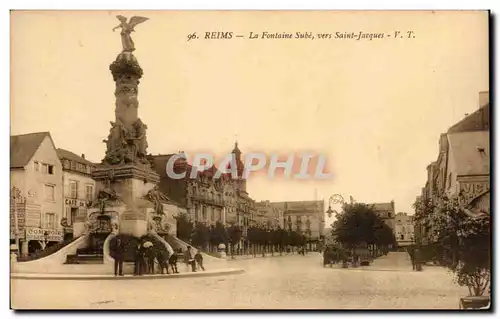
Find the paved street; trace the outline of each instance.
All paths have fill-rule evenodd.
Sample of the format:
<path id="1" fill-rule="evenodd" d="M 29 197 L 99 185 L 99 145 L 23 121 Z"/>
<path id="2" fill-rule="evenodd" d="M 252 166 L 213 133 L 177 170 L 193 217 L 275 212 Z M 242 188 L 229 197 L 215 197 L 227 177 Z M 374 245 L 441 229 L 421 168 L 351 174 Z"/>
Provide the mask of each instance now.
<path id="1" fill-rule="evenodd" d="M 144 308 L 159 309 L 220 308 L 270 309 L 457 309 L 459 297 L 467 294 L 467 290 L 452 283 L 452 277 L 441 268 L 429 267 L 422 272 L 412 272 L 407 253 L 393 253 L 376 261 L 368 270 L 323 268 L 321 264 L 321 254 L 311 253 L 305 256 L 294 256 L 273 257 L 239 260 L 229 262 L 231 267 L 240 267 L 246 270 L 246 274 L 223 277 L 212 277 L 169 280 L 66 281 L 12 280 L 12 304 L 14 308 L 52 308 L 71 309 L 80 308 L 125 309 Z"/>

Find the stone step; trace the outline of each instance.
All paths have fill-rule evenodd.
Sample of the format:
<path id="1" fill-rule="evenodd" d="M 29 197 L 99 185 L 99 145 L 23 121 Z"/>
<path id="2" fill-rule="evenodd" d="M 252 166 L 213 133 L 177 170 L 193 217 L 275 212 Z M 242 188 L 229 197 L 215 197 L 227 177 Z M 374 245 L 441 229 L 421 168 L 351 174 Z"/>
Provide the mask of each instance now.
<path id="1" fill-rule="evenodd" d="M 84 248 L 80 248 L 76 250 L 77 255 L 102 255 L 103 253 L 103 249 Z"/>
<path id="2" fill-rule="evenodd" d="M 67 264 L 101 264 L 104 262 L 103 259 L 103 255 L 67 255 L 66 265 Z"/>

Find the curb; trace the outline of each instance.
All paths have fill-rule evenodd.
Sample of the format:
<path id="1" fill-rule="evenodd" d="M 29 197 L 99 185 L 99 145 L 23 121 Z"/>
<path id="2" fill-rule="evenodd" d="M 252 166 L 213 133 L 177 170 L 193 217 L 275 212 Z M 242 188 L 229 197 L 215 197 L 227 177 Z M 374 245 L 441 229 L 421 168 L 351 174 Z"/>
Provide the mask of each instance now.
<path id="1" fill-rule="evenodd" d="M 224 269 L 211 271 L 191 272 L 177 274 L 161 275 L 162 274 L 154 275 L 146 275 L 140 276 L 128 275 L 115 277 L 114 275 L 103 275 L 81 274 L 46 274 L 24 273 L 12 273 L 10 277 L 13 279 L 40 280 L 140 280 L 163 279 L 188 278 L 209 277 L 241 274 L 245 273 L 244 269 L 236 268 L 231 268 L 229 269 Z"/>
<path id="2" fill-rule="evenodd" d="M 238 257 L 234 259 L 229 258 L 231 257 L 229 255 L 227 260 L 226 258 L 227 261 L 238 261 L 242 260 L 259 259 L 269 258 L 286 257 L 296 256 L 300 256 L 302 255 L 295 254 L 277 255 L 277 254 L 273 256 L 271 255 L 267 255 L 264 257 L 263 258 L 260 254 L 255 257 L 249 255 L 242 258 L 237 258 L 242 256 L 240 255 L 235 257 Z M 302 257 L 304 257 L 303 255 Z"/>
<path id="3" fill-rule="evenodd" d="M 353 268 L 335 268 L 325 267 L 323 268 L 345 271 L 372 271 L 391 272 L 395 272 L 414 273 L 425 273 L 425 270 L 419 271 L 415 271 L 410 268 L 411 269 L 400 269 L 380 268 L 367 268 L 370 266 L 366 266 L 366 269 L 365 267 Z"/>

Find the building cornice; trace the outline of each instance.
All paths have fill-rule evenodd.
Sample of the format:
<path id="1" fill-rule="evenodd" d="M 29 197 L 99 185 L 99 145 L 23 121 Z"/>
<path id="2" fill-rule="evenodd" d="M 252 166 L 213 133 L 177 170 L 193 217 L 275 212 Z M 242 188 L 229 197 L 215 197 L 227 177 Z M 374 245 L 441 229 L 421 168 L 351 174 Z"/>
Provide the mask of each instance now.
<path id="1" fill-rule="evenodd" d="M 92 173 L 92 178 L 97 181 L 129 179 L 129 178 L 140 179 L 155 184 L 159 182 L 160 178 L 159 174 L 147 167 L 143 167 L 135 165 L 119 165 L 115 166 L 111 165 L 101 165 L 103 166 L 96 167 Z"/>

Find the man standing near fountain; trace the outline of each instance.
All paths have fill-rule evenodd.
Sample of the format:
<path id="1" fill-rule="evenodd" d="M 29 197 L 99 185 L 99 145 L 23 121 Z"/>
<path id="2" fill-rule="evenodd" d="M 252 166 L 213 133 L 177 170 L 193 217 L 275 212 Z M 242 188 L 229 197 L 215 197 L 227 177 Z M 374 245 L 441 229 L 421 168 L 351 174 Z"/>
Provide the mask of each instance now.
<path id="1" fill-rule="evenodd" d="M 184 255 L 184 262 L 189 266 L 190 264 L 192 272 L 196 272 L 196 262 L 194 253 L 190 246 L 188 246 L 186 251 Z"/>
<path id="2" fill-rule="evenodd" d="M 116 241 L 114 249 L 111 251 L 114 251 L 114 257 L 113 255 L 114 261 L 114 275 L 117 276 L 123 276 L 123 272 L 124 254 L 124 246 L 120 238 L 118 237 Z"/>

